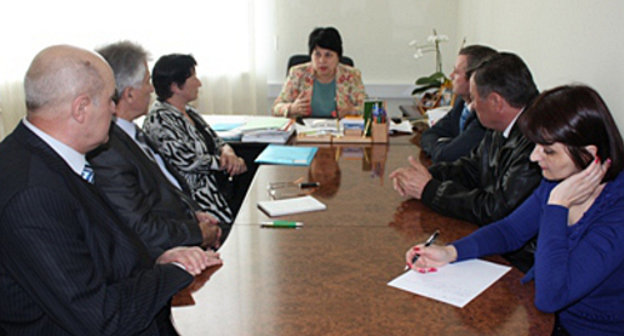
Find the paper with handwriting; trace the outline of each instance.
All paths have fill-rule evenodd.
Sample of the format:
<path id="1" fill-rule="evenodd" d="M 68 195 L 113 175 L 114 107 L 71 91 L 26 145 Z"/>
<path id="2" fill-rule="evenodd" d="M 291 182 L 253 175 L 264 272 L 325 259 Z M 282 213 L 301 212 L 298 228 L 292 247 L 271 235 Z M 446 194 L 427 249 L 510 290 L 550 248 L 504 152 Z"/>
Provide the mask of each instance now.
<path id="1" fill-rule="evenodd" d="M 388 283 L 388 285 L 397 288 L 462 308 L 500 278 L 512 268 L 510 267 L 478 259 L 473 259 L 454 263 L 438 268 L 437 272 L 432 272 L 423 274 L 413 270 L 409 270 Z"/>

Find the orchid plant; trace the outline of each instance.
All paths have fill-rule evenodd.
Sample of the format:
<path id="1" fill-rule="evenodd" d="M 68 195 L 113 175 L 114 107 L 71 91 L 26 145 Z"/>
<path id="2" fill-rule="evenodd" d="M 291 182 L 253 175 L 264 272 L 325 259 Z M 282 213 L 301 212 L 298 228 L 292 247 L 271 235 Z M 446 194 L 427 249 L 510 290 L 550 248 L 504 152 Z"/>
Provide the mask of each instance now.
<path id="1" fill-rule="evenodd" d="M 448 41 L 448 36 L 444 35 L 438 35 L 436 30 L 433 28 L 433 35 L 430 35 L 424 43 L 420 43 L 416 40 L 412 40 L 409 44 L 409 46 L 417 49 L 413 55 L 414 59 L 419 59 L 425 56 L 425 54 L 431 53 L 435 53 L 436 67 L 435 72 L 428 76 L 418 78 L 415 83 L 418 87 L 411 93 L 414 94 L 434 86 L 440 86 L 449 80 L 442 71 L 442 59 L 440 49 L 440 44 Z"/>

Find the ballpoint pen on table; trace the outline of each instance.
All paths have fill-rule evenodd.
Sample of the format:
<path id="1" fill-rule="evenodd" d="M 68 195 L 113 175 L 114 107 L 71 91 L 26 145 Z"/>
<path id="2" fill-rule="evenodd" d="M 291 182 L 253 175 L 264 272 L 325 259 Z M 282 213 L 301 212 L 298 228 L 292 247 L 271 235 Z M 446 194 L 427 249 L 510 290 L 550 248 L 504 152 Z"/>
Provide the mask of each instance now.
<path id="1" fill-rule="evenodd" d="M 299 222 L 283 220 L 273 220 L 275 221 L 263 222 L 261 223 L 261 227 L 286 228 L 298 228 L 303 226 L 303 222 Z"/>
<path id="2" fill-rule="evenodd" d="M 434 242 L 437 238 L 439 234 L 439 230 L 437 230 L 425 241 L 424 246 L 424 247 L 428 247 L 432 244 L 434 243 Z M 411 261 L 412 265 L 417 261 L 420 256 L 419 254 L 415 254 Z M 406 265 L 405 270 L 409 269 L 409 266 L 407 266 Z"/>
<path id="3" fill-rule="evenodd" d="M 320 182 L 302 182 L 298 183 L 292 182 L 274 182 L 269 184 L 269 189 L 273 189 L 291 187 L 297 187 L 301 189 L 312 188 L 318 187 L 320 186 Z"/>

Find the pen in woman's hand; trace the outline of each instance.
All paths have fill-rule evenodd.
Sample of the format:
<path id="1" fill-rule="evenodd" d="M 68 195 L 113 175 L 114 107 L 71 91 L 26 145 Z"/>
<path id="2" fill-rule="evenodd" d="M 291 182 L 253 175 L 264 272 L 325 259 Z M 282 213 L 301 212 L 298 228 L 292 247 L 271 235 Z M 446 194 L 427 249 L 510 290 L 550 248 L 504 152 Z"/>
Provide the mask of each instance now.
<path id="1" fill-rule="evenodd" d="M 437 230 L 425 241 L 424 246 L 424 247 L 428 247 L 432 244 L 434 243 L 434 242 L 437 238 L 439 234 L 439 230 Z M 420 254 L 415 254 L 411 261 L 412 266 L 416 261 L 417 261 L 420 256 Z M 408 267 L 407 264 L 405 270 L 409 269 L 409 265 Z"/>

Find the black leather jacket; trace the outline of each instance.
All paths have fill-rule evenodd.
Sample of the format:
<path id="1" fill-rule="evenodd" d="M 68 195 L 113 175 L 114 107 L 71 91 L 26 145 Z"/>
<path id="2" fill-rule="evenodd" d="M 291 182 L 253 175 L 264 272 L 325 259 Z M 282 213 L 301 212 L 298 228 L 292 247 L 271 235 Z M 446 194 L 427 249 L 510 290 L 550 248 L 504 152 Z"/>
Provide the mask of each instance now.
<path id="1" fill-rule="evenodd" d="M 473 110 L 467 120 L 462 132 L 459 128 L 459 122 L 464 106 L 464 101 L 459 98 L 454 106 L 444 117 L 439 120 L 431 127 L 423 132 L 420 142 L 421 149 L 429 155 L 434 163 L 455 161 L 461 157 L 469 155 L 471 151 L 479 145 L 485 134 L 486 130 L 481 124 Z"/>
<path id="2" fill-rule="evenodd" d="M 518 126 L 514 124 L 507 140 L 503 137 L 502 133 L 488 130 L 478 147 L 467 156 L 450 163 L 439 163 L 431 166 L 429 170 L 434 178 L 425 186 L 421 201 L 436 211 L 449 216 L 472 222 L 481 226 L 503 218 L 523 202 L 538 185 L 541 179 L 541 172 L 537 164 L 530 162 L 529 157 L 534 145 L 523 136 Z"/>

